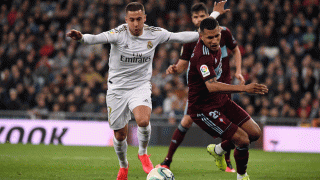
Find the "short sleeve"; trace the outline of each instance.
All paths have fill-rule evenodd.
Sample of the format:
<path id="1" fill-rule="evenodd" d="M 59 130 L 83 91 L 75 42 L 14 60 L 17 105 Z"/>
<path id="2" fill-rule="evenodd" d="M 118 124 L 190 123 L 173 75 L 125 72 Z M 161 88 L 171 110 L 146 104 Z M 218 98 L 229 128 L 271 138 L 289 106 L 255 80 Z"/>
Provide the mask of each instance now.
<path id="1" fill-rule="evenodd" d="M 180 58 L 181 59 L 188 61 L 190 61 L 191 56 L 194 48 L 195 47 L 191 45 L 195 43 L 186 43 L 188 44 L 184 44 L 181 49 L 181 53 Z"/>
<path id="2" fill-rule="evenodd" d="M 201 56 L 197 62 L 197 69 L 200 75 L 204 81 L 205 83 L 208 80 L 214 78 L 212 77 L 216 77 L 216 74 L 214 70 L 213 59 L 212 61 L 211 56 Z"/>
<path id="3" fill-rule="evenodd" d="M 223 27 L 225 28 L 225 43 L 228 49 L 232 50 L 237 46 L 237 42 L 236 40 L 231 33 L 231 32 L 227 27 Z"/>

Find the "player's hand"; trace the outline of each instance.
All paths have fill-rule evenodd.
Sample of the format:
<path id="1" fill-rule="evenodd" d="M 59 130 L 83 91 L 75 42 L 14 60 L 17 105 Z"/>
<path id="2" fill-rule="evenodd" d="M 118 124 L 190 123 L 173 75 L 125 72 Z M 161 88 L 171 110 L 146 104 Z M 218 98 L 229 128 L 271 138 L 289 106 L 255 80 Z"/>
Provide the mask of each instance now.
<path id="1" fill-rule="evenodd" d="M 221 1 L 217 3 L 216 1 L 214 4 L 213 12 L 214 11 L 216 11 L 220 13 L 220 15 L 221 15 L 231 10 L 229 9 L 224 9 L 224 6 L 227 1 L 228 0 L 223 0 L 225 1 Z"/>
<path id="2" fill-rule="evenodd" d="M 72 29 L 74 30 L 72 30 L 66 34 L 66 36 L 72 38 L 73 40 L 77 40 L 77 41 L 81 39 L 82 39 L 82 33 L 79 31 Z"/>
<path id="3" fill-rule="evenodd" d="M 236 73 L 235 76 L 240 82 L 240 85 L 244 85 L 245 84 L 245 80 L 241 73 Z"/>
<path id="4" fill-rule="evenodd" d="M 249 93 L 250 94 L 259 94 L 263 95 L 267 93 L 268 93 L 268 89 L 266 85 L 256 83 L 252 83 L 245 86 L 245 92 Z"/>
<path id="5" fill-rule="evenodd" d="M 173 74 L 177 72 L 177 67 L 174 63 L 174 65 L 171 65 L 167 68 L 166 73 L 167 74 Z"/>

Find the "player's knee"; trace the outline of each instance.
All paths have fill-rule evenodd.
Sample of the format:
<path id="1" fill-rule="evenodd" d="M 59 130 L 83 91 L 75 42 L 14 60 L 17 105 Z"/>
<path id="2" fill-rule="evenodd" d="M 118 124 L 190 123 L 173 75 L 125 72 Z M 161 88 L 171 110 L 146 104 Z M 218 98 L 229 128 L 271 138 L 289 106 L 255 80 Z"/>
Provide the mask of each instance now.
<path id="1" fill-rule="evenodd" d="M 135 118 L 138 126 L 141 127 L 147 127 L 149 124 L 150 116 L 148 115 L 138 115 L 140 116 L 136 116 Z"/>
<path id="2" fill-rule="evenodd" d="M 115 134 L 115 138 L 119 141 L 122 141 L 126 139 L 126 133 L 122 132 L 118 132 L 120 133 Z"/>
<path id="3" fill-rule="evenodd" d="M 260 128 L 259 127 L 254 129 L 253 130 L 250 134 L 249 136 L 250 140 L 250 142 L 252 142 L 256 141 L 260 138 L 262 133 Z"/>
<path id="4" fill-rule="evenodd" d="M 184 116 L 181 122 L 181 125 L 185 128 L 190 128 L 191 127 L 193 122 L 190 116 Z"/>
<path id="5" fill-rule="evenodd" d="M 249 146 L 250 142 L 249 137 L 247 134 L 243 136 L 240 138 L 239 145 L 239 147 L 242 147 Z"/>
<path id="6" fill-rule="evenodd" d="M 149 124 L 149 119 L 139 119 L 141 120 L 137 120 L 137 125 L 140 127 L 147 127 Z"/>
<path id="7" fill-rule="evenodd" d="M 249 146 L 250 142 L 248 134 L 246 132 L 239 128 L 237 132 L 233 135 L 232 140 L 238 148 L 239 147 Z"/>

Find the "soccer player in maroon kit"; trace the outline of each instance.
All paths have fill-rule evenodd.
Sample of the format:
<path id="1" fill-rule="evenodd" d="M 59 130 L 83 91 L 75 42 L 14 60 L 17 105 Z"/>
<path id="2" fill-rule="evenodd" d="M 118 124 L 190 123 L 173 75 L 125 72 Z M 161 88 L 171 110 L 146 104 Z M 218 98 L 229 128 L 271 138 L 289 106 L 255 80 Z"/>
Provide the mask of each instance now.
<path id="1" fill-rule="evenodd" d="M 226 166 L 223 154 L 235 146 L 234 155 L 237 168 L 237 179 L 249 180 L 249 176 L 246 172 L 249 155 L 249 146 L 250 142 L 255 141 L 261 136 L 261 130 L 255 121 L 251 118 L 249 114 L 229 98 L 227 93 L 246 92 L 252 94 L 264 94 L 268 92 L 267 86 L 261 84 L 253 83 L 246 85 L 231 85 L 221 82 L 225 78 L 223 72 L 226 70 L 222 64 L 222 49 L 220 48 L 221 32 L 220 26 L 216 20 L 212 18 L 205 18 L 200 25 L 200 38 L 191 56 L 189 68 L 188 83 L 189 90 L 188 99 L 188 113 L 194 122 L 202 129 L 213 137 L 220 137 L 226 140 L 217 145 L 212 145 L 207 148 L 208 152 L 215 157 L 217 166 L 221 169 Z"/>
<path id="2" fill-rule="evenodd" d="M 220 81 L 229 84 L 231 83 L 231 79 L 229 63 L 229 58 L 227 48 L 232 50 L 236 63 L 236 76 L 243 85 L 246 82 L 241 74 L 241 54 L 236 41 L 233 37 L 229 29 L 225 27 L 221 27 L 221 38 L 220 45 L 222 49 L 222 67 L 226 70 L 222 72 L 224 78 Z M 191 127 L 193 122 L 190 116 L 185 113 L 184 116 L 174 133 L 169 148 L 168 153 L 165 159 L 161 164 L 162 167 L 170 168 L 173 156 L 176 150 L 179 146 L 183 140 L 187 131 Z M 189 43 L 183 45 L 181 54 L 180 59 L 176 65 L 171 65 L 167 70 L 167 74 L 180 73 L 187 69 L 191 55 L 195 46 L 196 46 L 197 42 Z M 206 7 L 203 3 L 196 3 L 191 7 L 192 20 L 193 24 L 198 28 L 199 28 L 201 21 L 209 16 L 208 11 Z M 232 167 L 230 160 L 230 150 L 225 154 L 225 158 L 227 165 L 226 169 L 220 169 L 227 172 L 236 172 Z M 224 10 L 224 5 L 227 1 L 222 1 L 215 5 L 214 10 L 222 14 L 230 10 L 228 9 Z M 230 99 L 232 94 L 229 94 Z"/>

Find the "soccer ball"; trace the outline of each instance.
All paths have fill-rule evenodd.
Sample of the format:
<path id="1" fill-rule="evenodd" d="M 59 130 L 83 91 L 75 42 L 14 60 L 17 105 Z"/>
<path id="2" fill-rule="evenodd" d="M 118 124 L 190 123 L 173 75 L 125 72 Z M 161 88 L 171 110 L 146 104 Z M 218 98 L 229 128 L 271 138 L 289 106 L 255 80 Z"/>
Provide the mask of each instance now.
<path id="1" fill-rule="evenodd" d="M 147 180 L 175 180 L 173 173 L 168 169 L 167 168 L 159 167 L 160 168 L 155 168 L 151 170 L 147 177 Z"/>

